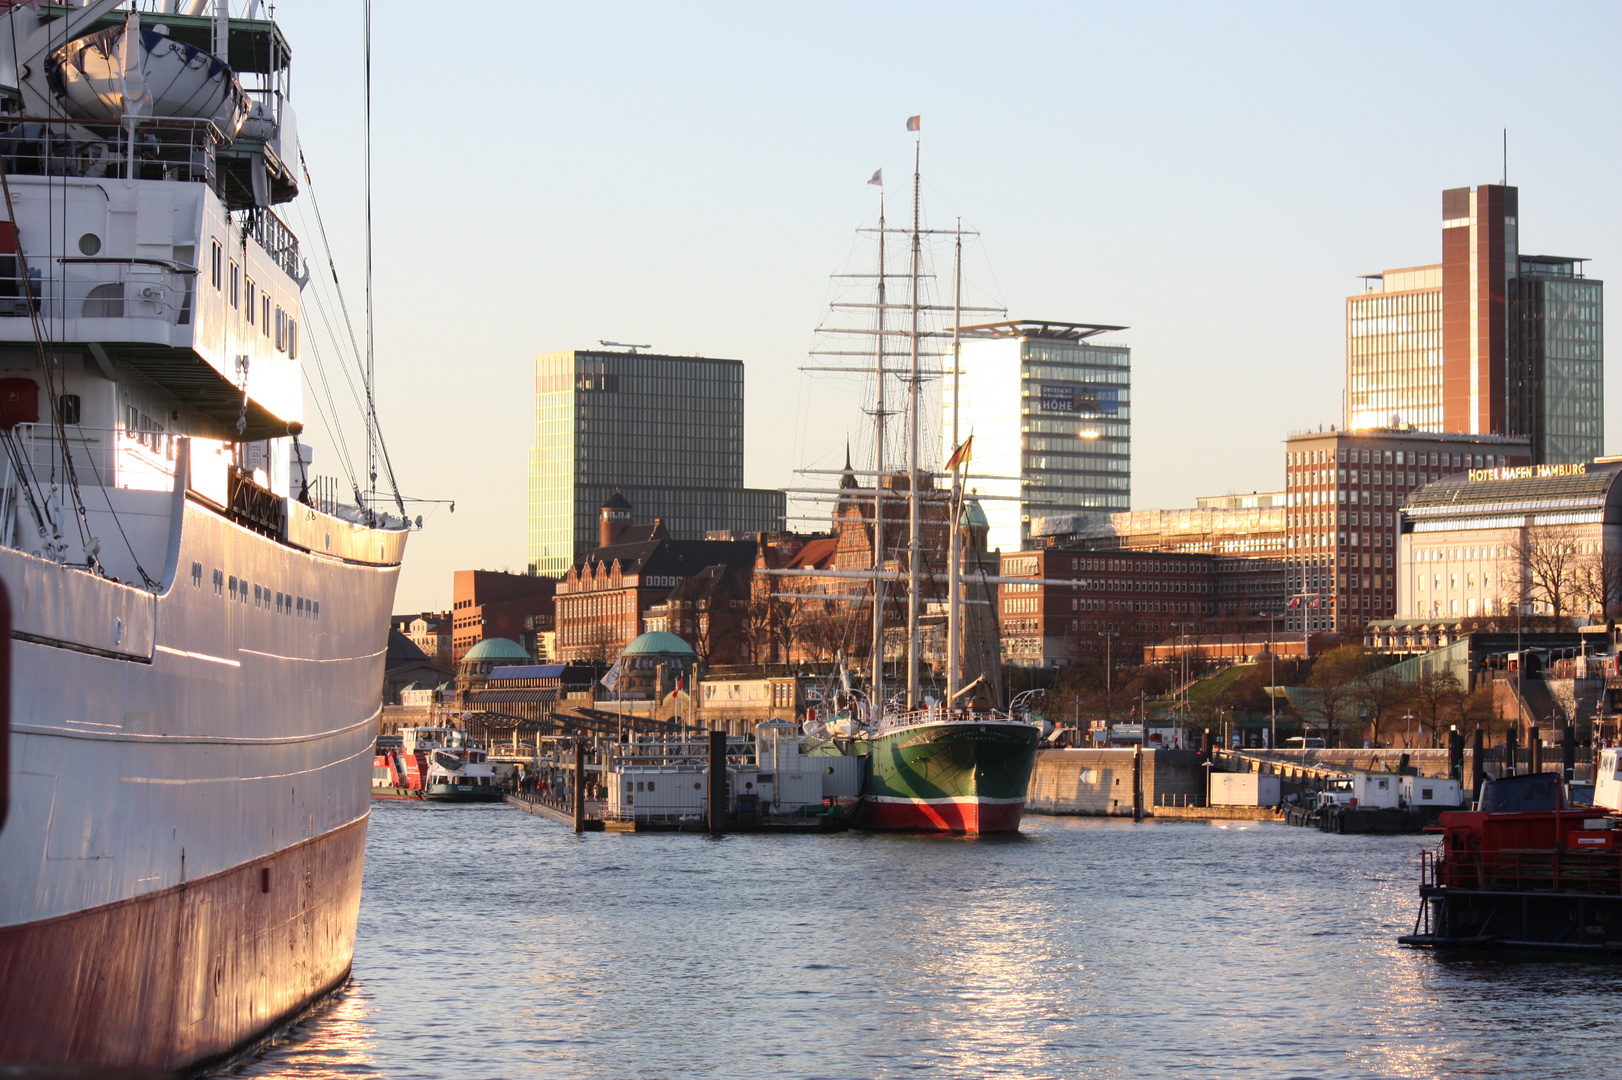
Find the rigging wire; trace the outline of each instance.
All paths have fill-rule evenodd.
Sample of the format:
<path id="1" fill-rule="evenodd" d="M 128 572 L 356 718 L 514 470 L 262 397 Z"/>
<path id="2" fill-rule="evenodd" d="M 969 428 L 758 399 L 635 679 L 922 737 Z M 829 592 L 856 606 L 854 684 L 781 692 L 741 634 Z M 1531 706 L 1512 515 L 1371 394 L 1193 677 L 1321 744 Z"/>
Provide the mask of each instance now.
<path id="1" fill-rule="evenodd" d="M 365 379 L 365 404 L 363 408 L 368 434 L 368 460 L 367 479 L 375 482 L 375 465 L 371 456 L 374 452 L 380 457 L 398 508 L 403 518 L 405 512 L 388 449 L 376 413 L 372 381 L 368 373 Z M 362 355 L 359 344 L 355 339 L 346 299 L 333 260 L 332 250 L 325 227 L 314 185 L 301 149 L 300 164 L 310 196 L 310 203 L 328 260 L 328 267 L 354 354 L 359 365 Z M 370 367 L 371 329 L 370 301 L 368 300 L 367 322 L 368 326 L 368 349 L 366 363 Z M 367 295 L 371 294 L 370 245 L 368 240 Z M 370 178 L 367 182 L 367 215 L 370 220 Z M 369 93 L 368 89 L 368 118 L 369 114 Z M 355 492 L 360 500 L 359 489 Z M 361 499 L 363 507 L 367 504 Z"/>

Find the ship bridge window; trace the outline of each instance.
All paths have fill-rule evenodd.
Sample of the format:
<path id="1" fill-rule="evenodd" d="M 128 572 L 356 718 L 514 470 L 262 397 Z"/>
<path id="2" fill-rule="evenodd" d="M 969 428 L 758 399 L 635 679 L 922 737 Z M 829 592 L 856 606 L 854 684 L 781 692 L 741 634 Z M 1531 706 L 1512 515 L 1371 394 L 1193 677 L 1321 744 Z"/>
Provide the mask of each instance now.
<path id="1" fill-rule="evenodd" d="M 271 298 L 267 293 L 262 296 L 262 311 L 261 330 L 263 335 L 267 338 L 271 336 Z"/>
<path id="2" fill-rule="evenodd" d="M 217 290 L 221 288 L 222 282 L 223 249 L 221 244 L 218 240 L 214 240 L 211 245 L 211 260 L 210 269 L 212 286 Z"/>
<path id="3" fill-rule="evenodd" d="M 254 605 L 257 607 L 262 605 L 262 591 L 261 586 L 255 585 L 253 590 L 254 598 Z"/>
<path id="4" fill-rule="evenodd" d="M 255 324 L 256 314 L 256 307 L 257 287 L 254 280 L 249 276 L 246 280 L 246 314 L 247 322 L 251 325 Z"/>
<path id="5" fill-rule="evenodd" d="M 312 617 L 318 620 L 319 618 L 319 602 L 312 602 Z"/>
<path id="6" fill-rule="evenodd" d="M 229 267 L 229 302 L 233 310 L 240 307 L 240 268 L 236 260 L 231 260 Z"/>
<path id="7" fill-rule="evenodd" d="M 199 587 L 201 583 L 202 573 L 201 563 L 193 561 L 191 568 L 191 576 L 194 587 Z"/>

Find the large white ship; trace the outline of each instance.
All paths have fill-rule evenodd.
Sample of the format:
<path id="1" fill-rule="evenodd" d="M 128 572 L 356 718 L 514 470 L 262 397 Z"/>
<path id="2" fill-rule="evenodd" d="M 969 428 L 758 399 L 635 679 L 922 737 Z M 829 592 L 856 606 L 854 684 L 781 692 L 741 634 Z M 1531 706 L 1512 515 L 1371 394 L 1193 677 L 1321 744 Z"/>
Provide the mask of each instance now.
<path id="1" fill-rule="evenodd" d="M 12 609 L 8 816 L 0 836 L 0 1062 L 112 1064 L 179 1069 L 232 1052 L 343 982 L 350 966 L 360 895 L 373 742 L 392 598 L 406 533 L 403 520 L 311 500 L 294 448 L 301 423 L 302 272 L 297 240 L 272 208 L 298 194 L 300 170 L 293 113 L 287 99 L 289 47 L 257 1 L 174 0 L 138 6 L 93 0 L 84 7 L 0 3 L 0 572 Z"/>

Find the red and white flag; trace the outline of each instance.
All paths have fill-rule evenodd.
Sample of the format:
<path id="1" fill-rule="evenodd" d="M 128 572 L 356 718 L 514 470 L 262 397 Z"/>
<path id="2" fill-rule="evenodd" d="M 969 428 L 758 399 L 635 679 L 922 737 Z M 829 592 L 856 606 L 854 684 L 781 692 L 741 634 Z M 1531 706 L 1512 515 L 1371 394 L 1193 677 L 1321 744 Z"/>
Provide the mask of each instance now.
<path id="1" fill-rule="evenodd" d="M 906 130 L 910 132 L 917 132 L 921 130 L 921 116 L 917 115 L 907 118 Z"/>

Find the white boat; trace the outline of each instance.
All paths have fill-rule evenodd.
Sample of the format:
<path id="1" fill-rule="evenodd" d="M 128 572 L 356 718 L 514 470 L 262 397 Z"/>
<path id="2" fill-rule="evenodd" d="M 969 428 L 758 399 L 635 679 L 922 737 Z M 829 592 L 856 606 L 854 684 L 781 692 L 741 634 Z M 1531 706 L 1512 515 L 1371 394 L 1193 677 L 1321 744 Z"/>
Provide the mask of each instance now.
<path id="1" fill-rule="evenodd" d="M 206 107 L 193 117 L 126 113 L 102 126 L 79 119 L 44 75 L 46 54 L 66 42 L 127 22 L 110 0 L 79 7 L 9 5 L 0 22 L 0 408 L 0 570 L 12 616 L 8 812 L 0 842 L 0 1061 L 98 1069 L 113 1065 L 177 1071 L 229 1054 L 294 1016 L 346 980 L 355 937 L 370 796 L 368 780 L 392 601 L 407 528 L 365 506 L 316 505 L 293 471 L 301 414 L 299 243 L 271 206 L 296 189 L 278 159 L 297 160 L 279 31 L 269 20 L 164 13 L 173 40 L 234 41 L 265 60 L 246 89 L 279 124 L 262 145 L 233 142 Z"/>

